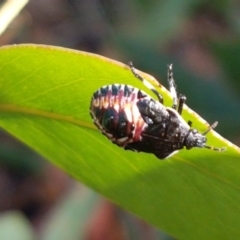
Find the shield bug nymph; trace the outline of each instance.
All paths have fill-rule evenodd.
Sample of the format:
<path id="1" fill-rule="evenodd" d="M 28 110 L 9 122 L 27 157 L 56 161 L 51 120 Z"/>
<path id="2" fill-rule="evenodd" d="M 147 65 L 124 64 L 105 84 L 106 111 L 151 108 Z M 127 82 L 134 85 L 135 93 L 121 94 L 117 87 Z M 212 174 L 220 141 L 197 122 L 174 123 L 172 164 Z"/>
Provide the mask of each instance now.
<path id="1" fill-rule="evenodd" d="M 211 149 L 217 151 L 222 151 L 226 148 L 219 148 L 206 145 L 207 139 L 205 136 L 209 131 L 217 126 L 217 121 L 213 124 L 203 133 L 199 133 L 196 129 L 192 129 L 188 123 L 183 119 L 181 115 L 186 98 L 184 95 L 177 95 L 172 69 L 172 65 L 168 65 L 168 77 L 169 89 L 172 97 L 173 103 L 172 107 L 165 107 L 163 104 L 163 98 L 159 92 L 145 79 L 139 74 L 130 61 L 129 66 L 134 76 L 138 79 L 156 95 L 159 100 L 155 100 L 145 92 L 129 85 L 119 84 L 114 84 L 101 87 L 92 96 L 90 107 L 90 113 L 96 126 L 100 129 L 103 134 L 108 137 L 111 141 L 119 146 L 130 150 L 155 154 L 160 159 L 164 159 L 173 155 L 179 150 L 184 148 L 189 149 L 194 147 Z"/>

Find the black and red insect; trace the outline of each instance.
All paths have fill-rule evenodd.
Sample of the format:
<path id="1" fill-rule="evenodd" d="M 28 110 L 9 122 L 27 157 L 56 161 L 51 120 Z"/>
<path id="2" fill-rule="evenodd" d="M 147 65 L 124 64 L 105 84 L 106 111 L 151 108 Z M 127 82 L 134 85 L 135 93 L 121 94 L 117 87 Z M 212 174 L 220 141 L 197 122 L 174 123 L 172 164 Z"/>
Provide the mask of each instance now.
<path id="1" fill-rule="evenodd" d="M 168 79 L 170 92 L 173 100 L 173 107 L 165 107 L 163 104 L 163 99 L 161 95 L 150 83 L 137 73 L 137 72 L 130 61 L 129 66 L 133 74 L 158 97 L 158 101 L 155 100 L 142 90 L 125 84 L 115 84 L 104 86 L 99 89 L 93 94 L 90 106 L 90 113 L 96 126 L 100 129 L 103 134 L 108 137 L 111 141 L 119 146 L 130 150 L 155 154 L 160 159 L 164 159 L 171 156 L 179 150 L 184 148 L 189 149 L 194 147 L 207 148 L 217 151 L 222 151 L 226 148 L 218 148 L 206 145 L 207 139 L 205 136 L 209 131 L 217 126 L 217 121 L 213 124 L 203 133 L 199 133 L 196 129 L 192 129 L 188 123 L 181 117 L 183 106 L 186 100 L 185 96 L 181 95 L 177 97 L 176 89 L 172 71 L 172 65 L 168 65 Z"/>

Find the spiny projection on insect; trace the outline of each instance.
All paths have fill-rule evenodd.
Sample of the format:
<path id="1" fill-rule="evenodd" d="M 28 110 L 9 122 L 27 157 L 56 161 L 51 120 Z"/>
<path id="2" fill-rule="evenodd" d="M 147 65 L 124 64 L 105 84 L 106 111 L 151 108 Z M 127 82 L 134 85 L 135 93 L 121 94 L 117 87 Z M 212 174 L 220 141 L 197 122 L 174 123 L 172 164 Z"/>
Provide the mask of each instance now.
<path id="1" fill-rule="evenodd" d="M 189 149 L 194 147 L 211 149 L 215 151 L 223 151 L 226 149 L 206 145 L 207 140 L 206 135 L 208 132 L 217 126 L 217 122 L 213 123 L 205 132 L 199 133 L 196 129 L 192 129 L 188 123 L 181 117 L 182 112 L 186 99 L 184 95 L 177 96 L 175 84 L 173 77 L 172 65 L 168 65 L 168 77 L 169 89 L 172 97 L 173 103 L 172 107 L 165 107 L 163 104 L 163 98 L 159 92 L 148 81 L 138 74 L 130 61 L 129 66 L 134 76 L 138 79 L 158 97 L 157 101 L 140 89 L 124 84 L 114 84 L 101 87 L 92 96 L 90 107 L 90 113 L 93 120 L 98 129 L 115 144 L 127 150 L 130 150 L 155 154 L 160 159 L 165 159 L 173 155 L 179 150 L 184 148 Z"/>

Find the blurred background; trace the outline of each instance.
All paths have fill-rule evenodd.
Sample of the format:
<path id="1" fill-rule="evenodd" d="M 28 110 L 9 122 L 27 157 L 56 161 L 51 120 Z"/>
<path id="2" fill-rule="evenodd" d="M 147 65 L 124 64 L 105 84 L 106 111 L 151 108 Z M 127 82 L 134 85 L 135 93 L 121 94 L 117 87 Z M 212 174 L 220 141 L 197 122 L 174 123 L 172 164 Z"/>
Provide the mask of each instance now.
<path id="1" fill-rule="evenodd" d="M 187 0 L 183 1 L 171 0 L 30 0 L 14 0 L 0 1 L 0 29 L 6 22 L 6 15 L 10 20 L 11 12 L 15 12 L 16 17 L 2 30 L 0 37 L 0 45 L 28 43 L 45 44 L 65 47 L 99 54 L 126 63 L 131 60 L 137 68 L 154 76 L 163 85 L 167 86 L 167 64 L 173 63 L 174 71 L 174 77 L 177 83 L 177 91 L 187 96 L 187 105 L 209 122 L 219 121 L 217 131 L 235 144 L 239 144 L 240 113 L 239 109 L 240 77 L 239 65 L 240 47 L 240 1 L 224 1 Z M 6 133 L 0 131 L 0 239 L 42 239 L 73 240 L 77 239 L 96 240 L 115 240 L 136 239 L 141 240 L 174 239 L 119 208 L 88 188 L 76 182 Z"/>

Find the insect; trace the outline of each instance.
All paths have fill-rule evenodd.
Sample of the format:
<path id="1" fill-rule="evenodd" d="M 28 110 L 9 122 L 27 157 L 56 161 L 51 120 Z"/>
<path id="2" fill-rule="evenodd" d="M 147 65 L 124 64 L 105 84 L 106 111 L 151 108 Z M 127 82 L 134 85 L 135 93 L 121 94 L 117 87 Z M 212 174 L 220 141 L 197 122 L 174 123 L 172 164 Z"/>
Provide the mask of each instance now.
<path id="1" fill-rule="evenodd" d="M 164 159 L 173 155 L 179 150 L 184 148 L 189 149 L 194 147 L 211 149 L 215 151 L 224 151 L 226 148 L 219 148 L 206 145 L 207 139 L 205 135 L 212 129 L 217 126 L 217 122 L 213 123 L 205 132 L 199 133 L 196 129 L 192 129 L 190 125 L 181 116 L 186 97 L 180 94 L 178 98 L 173 77 L 172 65 L 168 65 L 168 77 L 169 89 L 172 97 L 173 103 L 172 107 L 165 107 L 163 104 L 163 98 L 159 92 L 146 80 L 139 74 L 130 61 L 129 66 L 134 76 L 138 79 L 157 96 L 158 100 L 155 100 L 145 92 L 129 85 L 121 84 L 114 84 L 101 87 L 92 96 L 90 107 L 90 113 L 93 120 L 98 129 L 115 144 L 127 150 L 131 150 L 141 152 L 151 153 L 160 159 Z"/>

